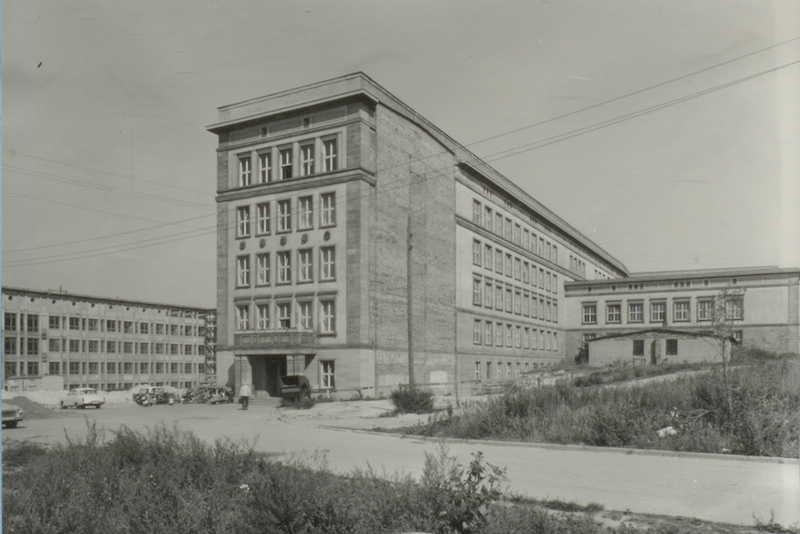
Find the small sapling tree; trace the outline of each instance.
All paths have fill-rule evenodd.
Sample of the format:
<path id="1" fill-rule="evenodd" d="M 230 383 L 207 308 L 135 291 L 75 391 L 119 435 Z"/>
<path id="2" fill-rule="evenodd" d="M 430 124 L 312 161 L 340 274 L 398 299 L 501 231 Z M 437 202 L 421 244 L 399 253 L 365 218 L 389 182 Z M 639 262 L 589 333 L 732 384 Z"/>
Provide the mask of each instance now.
<path id="1" fill-rule="evenodd" d="M 722 363 L 724 383 L 729 414 L 733 416 L 733 406 L 728 374 L 731 351 L 731 344 L 737 329 L 737 322 L 743 319 L 743 305 L 745 289 L 738 287 L 726 287 L 715 297 L 713 319 L 713 332 L 718 344 L 718 350 Z"/>

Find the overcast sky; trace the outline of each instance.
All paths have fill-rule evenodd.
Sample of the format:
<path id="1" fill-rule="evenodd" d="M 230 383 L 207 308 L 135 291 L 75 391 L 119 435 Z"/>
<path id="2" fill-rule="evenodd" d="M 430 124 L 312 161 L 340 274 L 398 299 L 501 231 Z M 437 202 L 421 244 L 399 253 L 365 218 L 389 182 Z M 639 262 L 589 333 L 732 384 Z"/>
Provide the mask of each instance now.
<path id="1" fill-rule="evenodd" d="M 361 70 L 489 163 L 621 261 L 632 271 L 758 266 L 800 267 L 800 104 L 800 8 L 795 0 L 615 1 L 327 1 L 258 2 L 138 1 L 134 2 L 2 0 L 2 284 L 42 290 L 63 288 L 72 292 L 207 307 L 215 306 L 215 136 L 204 129 L 218 120 L 216 107 Z"/>

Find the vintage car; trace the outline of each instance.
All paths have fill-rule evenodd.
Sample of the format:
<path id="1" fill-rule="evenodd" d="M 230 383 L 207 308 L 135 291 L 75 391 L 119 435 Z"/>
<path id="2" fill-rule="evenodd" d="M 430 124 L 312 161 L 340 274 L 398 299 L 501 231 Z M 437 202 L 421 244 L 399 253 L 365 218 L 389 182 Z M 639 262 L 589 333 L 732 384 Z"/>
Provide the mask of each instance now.
<path id="1" fill-rule="evenodd" d="M 23 409 L 13 404 L 2 402 L 2 423 L 5 428 L 15 428 L 19 422 L 23 420 Z"/>
<path id="2" fill-rule="evenodd" d="M 280 393 L 283 398 L 298 398 L 309 397 L 311 390 L 310 383 L 307 377 L 303 375 L 286 375 L 280 377 L 281 383 Z"/>
<path id="3" fill-rule="evenodd" d="M 155 404 L 171 404 L 178 400 L 178 395 L 174 393 L 167 393 L 163 387 L 155 386 L 150 386 L 144 385 L 133 396 L 133 401 L 140 405 L 147 406 Z"/>
<path id="4" fill-rule="evenodd" d="M 70 407 L 83 408 L 88 406 L 92 406 L 98 409 L 104 404 L 105 398 L 99 394 L 95 388 L 76 388 L 71 390 L 70 390 L 66 398 L 61 401 L 60 405 L 63 410 Z"/>

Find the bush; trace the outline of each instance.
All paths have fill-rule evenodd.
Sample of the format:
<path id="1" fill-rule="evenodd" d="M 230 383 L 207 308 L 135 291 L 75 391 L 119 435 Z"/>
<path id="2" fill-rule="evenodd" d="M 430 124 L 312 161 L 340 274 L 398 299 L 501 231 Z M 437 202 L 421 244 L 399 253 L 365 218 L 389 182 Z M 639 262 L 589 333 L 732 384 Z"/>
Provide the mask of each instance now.
<path id="1" fill-rule="evenodd" d="M 435 395 L 431 390 L 418 387 L 415 385 L 402 386 L 397 390 L 391 391 L 390 398 L 395 407 L 396 413 L 428 413 L 433 412 L 435 399 Z"/>
<path id="2" fill-rule="evenodd" d="M 314 399 L 307 395 L 293 395 L 291 396 L 285 396 L 281 398 L 280 406 L 283 407 L 299 409 L 308 409 L 313 407 L 317 403 Z"/>

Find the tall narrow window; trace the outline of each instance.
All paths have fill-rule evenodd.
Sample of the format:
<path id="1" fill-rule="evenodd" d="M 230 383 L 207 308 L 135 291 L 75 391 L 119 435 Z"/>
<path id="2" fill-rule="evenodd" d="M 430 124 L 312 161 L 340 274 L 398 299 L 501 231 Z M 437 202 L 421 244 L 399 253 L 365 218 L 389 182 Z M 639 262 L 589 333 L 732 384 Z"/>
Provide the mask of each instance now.
<path id="1" fill-rule="evenodd" d="M 298 230 L 308 230 L 313 228 L 313 206 L 312 201 L 313 197 L 309 196 L 299 198 L 298 202 L 299 208 L 299 217 Z"/>
<path id="2" fill-rule="evenodd" d="M 291 326 L 291 303 L 287 302 L 283 303 L 277 303 L 278 315 L 278 322 L 279 328 L 284 329 L 289 329 Z"/>
<path id="3" fill-rule="evenodd" d="M 481 279 L 473 279 L 473 305 L 480 306 L 482 301 L 481 296 Z"/>
<path id="4" fill-rule="evenodd" d="M 492 270 L 493 255 L 491 246 L 487 244 L 484 247 L 484 265 L 485 269 Z"/>
<path id="5" fill-rule="evenodd" d="M 250 277 L 249 279 L 250 269 L 250 259 L 249 255 L 247 256 L 239 256 L 237 259 L 237 287 L 249 287 L 250 283 Z"/>
<path id="6" fill-rule="evenodd" d="M 473 200 L 473 222 L 477 225 L 481 225 L 482 213 L 482 207 L 480 202 L 476 200 Z"/>
<path id="7" fill-rule="evenodd" d="M 493 222 L 492 215 L 493 213 L 491 208 L 487 206 L 485 209 L 484 227 L 486 230 L 491 232 L 493 228 Z"/>
<path id="8" fill-rule="evenodd" d="M 666 302 L 651 302 L 651 317 L 650 322 L 655 323 L 660 322 L 664 322 L 666 318 Z"/>
<path id="9" fill-rule="evenodd" d="M 489 309 L 491 309 L 493 304 L 493 285 L 491 281 L 486 281 L 484 287 L 484 306 Z"/>
<path id="10" fill-rule="evenodd" d="M 304 249 L 298 251 L 298 282 L 309 282 L 313 281 L 313 272 L 312 249 Z"/>
<path id="11" fill-rule="evenodd" d="M 617 303 L 613 304 L 607 304 L 607 312 L 606 323 L 611 324 L 617 324 L 621 322 L 621 305 Z"/>
<path id="12" fill-rule="evenodd" d="M 334 361 L 330 360 L 323 360 L 319 362 L 321 367 L 320 371 L 321 387 L 327 389 L 331 389 L 335 388 L 334 371 Z"/>
<path id="13" fill-rule="evenodd" d="M 291 251 L 281 251 L 277 253 L 278 267 L 278 276 L 277 283 L 284 284 L 291 283 Z"/>
<path id="14" fill-rule="evenodd" d="M 478 266 L 482 265 L 481 255 L 482 249 L 482 245 L 480 241 L 474 239 L 473 244 L 473 263 Z"/>
<path id="15" fill-rule="evenodd" d="M 298 303 L 299 315 L 299 327 L 304 330 L 309 331 L 313 330 L 312 303 L 307 301 Z"/>
<path id="16" fill-rule="evenodd" d="M 243 206 L 237 208 L 237 237 L 248 237 L 250 234 L 250 210 L 249 206 Z"/>
<path id="17" fill-rule="evenodd" d="M 477 345 L 481 344 L 482 324 L 481 326 L 482 321 L 478 319 L 475 319 L 473 329 L 473 343 Z"/>
<path id="18" fill-rule="evenodd" d="M 292 148 L 290 147 L 288 148 L 282 149 L 279 151 L 280 163 L 280 176 L 281 180 L 284 180 L 292 178 Z"/>
<path id="19" fill-rule="evenodd" d="M 488 345 L 492 345 L 493 343 L 493 336 L 492 334 L 493 330 L 492 326 L 493 322 L 487 321 L 485 325 L 485 344 Z"/>
<path id="20" fill-rule="evenodd" d="M 237 319 L 237 331 L 245 331 L 250 329 L 249 316 L 249 305 L 239 305 L 236 307 Z"/>
<path id="21" fill-rule="evenodd" d="M 314 144 L 313 143 L 304 144 L 300 146 L 301 170 L 301 175 L 306 176 L 314 174 Z"/>
<path id="22" fill-rule="evenodd" d="M 257 232 L 261 235 L 269 234 L 271 230 L 271 225 L 270 202 L 262 203 L 257 205 Z"/>
<path id="23" fill-rule="evenodd" d="M 259 153 L 259 175 L 260 183 L 268 183 L 272 181 L 272 160 L 270 152 Z"/>
<path id="24" fill-rule="evenodd" d="M 335 266 L 335 247 L 320 247 L 320 280 L 334 280 L 336 275 Z"/>
<path id="25" fill-rule="evenodd" d="M 270 284 L 270 253 L 262 253 L 257 255 L 257 285 L 265 286 Z"/>
<path id="26" fill-rule="evenodd" d="M 331 192 L 332 193 L 326 193 L 321 195 L 321 227 L 333 226 L 336 224 L 335 211 L 336 206 L 335 203 L 335 193 Z"/>
<path id="27" fill-rule="evenodd" d="M 287 232 L 291 231 L 291 200 L 284 200 L 278 201 L 278 232 Z"/>
<path id="28" fill-rule="evenodd" d="M 324 161 L 325 172 L 330 172 L 338 170 L 338 154 L 337 139 L 329 139 L 323 141 Z"/>
<path id="29" fill-rule="evenodd" d="M 251 185 L 251 178 L 252 172 L 251 163 L 251 159 L 250 155 L 239 157 L 239 187 L 245 187 Z"/>
<path id="30" fill-rule="evenodd" d="M 335 301 L 320 301 L 321 313 L 321 320 L 320 328 L 322 333 L 335 333 L 336 324 L 335 323 Z"/>

